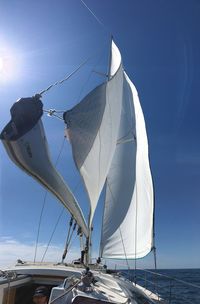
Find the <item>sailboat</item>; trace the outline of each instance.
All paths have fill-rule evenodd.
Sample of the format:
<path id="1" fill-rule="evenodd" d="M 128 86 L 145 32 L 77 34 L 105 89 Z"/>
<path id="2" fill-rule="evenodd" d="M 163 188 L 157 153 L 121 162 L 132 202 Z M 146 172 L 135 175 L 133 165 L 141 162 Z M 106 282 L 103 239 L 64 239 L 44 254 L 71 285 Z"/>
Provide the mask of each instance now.
<path id="1" fill-rule="evenodd" d="M 31 176 L 57 198 L 71 215 L 71 227 L 73 220 L 78 234 L 84 241 L 84 246 L 79 260 L 70 265 L 64 262 L 68 250 L 66 246 L 60 263 L 54 264 L 18 261 L 17 265 L 8 271 L 3 272 L 3 277 L 0 287 L 0 303 L 18 304 L 21 300 L 24 304 L 29 302 L 36 286 L 43 285 L 49 288 L 49 303 L 155 303 L 163 301 L 159 296 L 116 274 L 108 274 L 105 266 L 101 265 L 101 258 L 126 260 L 142 258 L 154 249 L 154 202 L 153 187 L 148 155 L 148 144 L 144 119 L 137 91 L 124 69 L 120 52 L 112 38 L 110 48 L 109 65 L 107 79 L 91 91 L 76 105 L 71 109 L 63 112 L 63 117 L 67 136 L 71 144 L 74 162 L 80 174 L 87 193 L 90 207 L 89 213 L 86 219 L 77 200 L 62 176 L 54 166 L 50 156 L 47 139 L 42 121 L 43 109 L 42 94 L 37 94 L 33 97 L 20 99 L 10 108 L 11 120 L 2 131 L 0 136 L 9 157 L 18 167 Z M 100 253 L 96 263 L 91 263 L 90 251 L 92 240 L 93 218 L 100 196 L 104 191 L 104 210 L 102 218 Z"/>

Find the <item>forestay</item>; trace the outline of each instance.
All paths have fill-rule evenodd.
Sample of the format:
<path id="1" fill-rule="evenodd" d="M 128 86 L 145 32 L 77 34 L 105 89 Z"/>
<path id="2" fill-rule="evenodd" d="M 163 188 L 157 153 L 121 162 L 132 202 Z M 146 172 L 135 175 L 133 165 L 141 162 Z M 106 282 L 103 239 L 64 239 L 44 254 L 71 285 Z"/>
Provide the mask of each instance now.
<path id="1" fill-rule="evenodd" d="M 69 189 L 67 185 L 61 176 L 57 171 L 53 165 L 50 158 L 47 142 L 42 122 L 40 118 L 43 114 L 41 101 L 36 98 L 23 98 L 12 106 L 11 111 L 12 119 L 6 126 L 2 132 L 0 137 L 3 142 L 7 152 L 10 157 L 15 164 L 38 181 L 61 201 L 73 216 L 77 223 L 82 229 L 83 233 L 88 237 L 88 229 L 81 210 L 75 198 Z"/>
<path id="2" fill-rule="evenodd" d="M 91 207 L 89 226 L 91 226 L 94 213 L 99 197 L 104 185 L 116 147 L 121 111 L 122 96 L 123 90 L 121 84 L 123 81 L 123 74 L 121 62 L 121 56 L 117 47 L 113 41 L 111 51 L 110 70 L 111 76 L 109 80 L 96 88 L 91 92 L 77 105 L 69 111 L 65 112 L 64 117 L 66 123 L 67 123 L 69 138 L 72 145 L 73 156 L 77 167 L 81 175 L 88 194 Z"/>
<path id="3" fill-rule="evenodd" d="M 117 146 L 108 175 L 106 185 L 106 190 L 105 205 L 103 221 L 101 242 L 100 255 L 106 258 L 133 259 L 143 257 L 150 252 L 152 248 L 153 228 L 153 189 L 148 156 L 148 145 L 145 124 L 143 115 L 136 89 L 126 74 L 124 72 L 124 78 L 122 83 L 123 87 L 123 100 L 120 127 Z"/>

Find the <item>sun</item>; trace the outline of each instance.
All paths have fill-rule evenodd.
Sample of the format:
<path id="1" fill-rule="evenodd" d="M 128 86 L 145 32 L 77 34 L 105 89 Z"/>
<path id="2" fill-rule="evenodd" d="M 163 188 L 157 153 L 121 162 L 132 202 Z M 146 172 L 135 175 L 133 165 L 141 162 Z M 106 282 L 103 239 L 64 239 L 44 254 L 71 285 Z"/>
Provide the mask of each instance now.
<path id="1" fill-rule="evenodd" d="M 4 58 L 2 57 L 0 57 L 0 73 L 3 73 L 4 69 Z"/>
<path id="2" fill-rule="evenodd" d="M 19 64 L 19 60 L 17 60 L 17 56 L 15 56 L 10 52 L 9 52 L 2 54 L 2 52 L 0 52 L 0 81 L 1 85 L 3 82 L 4 84 L 11 81 L 16 80 L 19 76 L 19 70 L 18 66 Z"/>
<path id="3" fill-rule="evenodd" d="M 14 67 L 11 61 L 12 61 L 12 60 L 5 56 L 1 55 L 0 56 L 0 81 L 5 81 L 9 79 L 13 76 L 14 71 Z"/>

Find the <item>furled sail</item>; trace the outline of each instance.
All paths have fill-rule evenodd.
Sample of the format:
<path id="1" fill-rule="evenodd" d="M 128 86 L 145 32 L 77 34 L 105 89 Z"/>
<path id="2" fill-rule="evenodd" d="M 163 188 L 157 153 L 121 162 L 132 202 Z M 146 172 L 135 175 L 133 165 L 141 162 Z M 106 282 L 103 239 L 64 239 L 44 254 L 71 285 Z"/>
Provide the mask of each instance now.
<path id="1" fill-rule="evenodd" d="M 123 74 L 120 51 L 112 41 L 110 67 L 110 79 L 106 82 L 97 87 L 91 92 L 76 106 L 64 114 L 64 118 L 67 125 L 69 138 L 72 145 L 73 156 L 77 167 L 82 177 L 89 197 L 91 208 L 89 224 L 91 226 L 92 221 L 96 206 L 101 192 L 104 185 L 115 150 L 118 133 L 121 111 L 122 96 L 123 90 L 121 84 L 123 81 Z"/>
<path id="2" fill-rule="evenodd" d="M 6 125 L 1 134 L 0 137 L 3 142 L 7 152 L 13 162 L 23 170 L 38 181 L 60 200 L 73 216 L 77 223 L 81 228 L 83 233 L 88 237 L 88 229 L 84 218 L 80 208 L 76 200 L 61 176 L 54 167 L 50 159 L 46 137 L 41 119 L 40 119 L 43 113 L 42 106 L 43 108 L 42 102 L 36 97 L 31 98 L 22 98 L 11 107 L 11 121 Z"/>
<path id="3" fill-rule="evenodd" d="M 121 115 L 121 119 L 117 146 L 108 175 L 106 185 L 106 189 L 105 206 L 103 219 L 100 254 L 103 258 L 134 259 L 143 257 L 151 251 L 153 239 L 153 189 L 148 156 L 148 144 L 144 119 L 137 92 L 133 84 L 124 72 L 123 89 L 123 101 Z"/>

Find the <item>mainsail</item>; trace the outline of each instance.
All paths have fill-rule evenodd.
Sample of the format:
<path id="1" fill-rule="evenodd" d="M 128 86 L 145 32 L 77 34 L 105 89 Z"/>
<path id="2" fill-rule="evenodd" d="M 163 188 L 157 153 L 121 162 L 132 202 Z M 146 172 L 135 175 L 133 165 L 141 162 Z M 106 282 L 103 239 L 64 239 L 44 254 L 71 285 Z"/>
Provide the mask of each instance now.
<path id="1" fill-rule="evenodd" d="M 137 92 L 133 84 L 124 71 L 124 78 L 122 83 L 123 87 L 123 99 L 120 126 L 117 145 L 110 169 L 107 177 L 106 186 L 106 194 L 102 230 L 100 254 L 103 258 L 134 259 L 143 257 L 151 251 L 153 244 L 153 189 L 148 156 L 148 144 L 144 119 Z"/>
<path id="2" fill-rule="evenodd" d="M 38 181 L 61 201 L 71 214 L 81 228 L 86 237 L 88 236 L 88 229 L 81 210 L 76 200 L 63 179 L 52 164 L 48 150 L 48 146 L 42 122 L 40 119 L 43 113 L 42 106 L 42 102 L 37 97 L 33 98 L 22 98 L 12 106 L 11 111 L 12 119 L 3 130 L 0 137 L 3 142 L 7 152 L 10 157 L 15 164 Z"/>
<path id="3" fill-rule="evenodd" d="M 121 111 L 122 97 L 123 89 L 122 85 L 123 79 L 123 73 L 120 53 L 116 45 L 112 41 L 110 67 L 110 75 L 109 80 L 96 88 L 91 92 L 76 106 L 64 114 L 64 118 L 68 128 L 69 139 L 72 145 L 73 156 L 77 167 L 81 175 L 88 194 L 91 208 L 89 223 L 89 226 L 91 226 L 94 213 L 109 170 L 116 147 Z"/>

